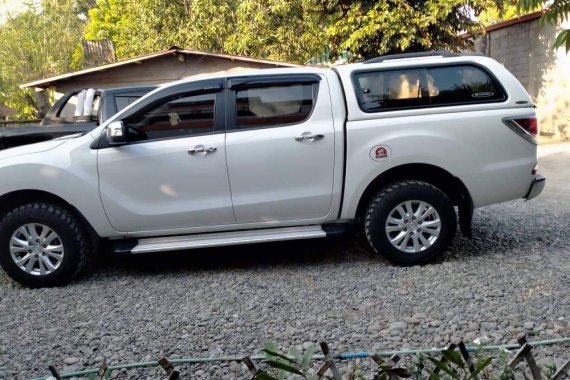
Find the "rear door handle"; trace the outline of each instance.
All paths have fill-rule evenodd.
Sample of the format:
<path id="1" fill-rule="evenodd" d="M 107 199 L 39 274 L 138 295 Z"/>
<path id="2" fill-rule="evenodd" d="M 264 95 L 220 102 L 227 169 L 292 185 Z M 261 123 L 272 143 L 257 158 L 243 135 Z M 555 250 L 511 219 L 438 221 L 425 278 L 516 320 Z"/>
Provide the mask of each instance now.
<path id="1" fill-rule="evenodd" d="M 213 147 L 208 147 L 208 148 L 203 145 L 199 145 L 187 151 L 191 155 L 203 156 L 206 155 L 210 153 L 213 153 L 217 151 L 217 148 Z"/>
<path id="2" fill-rule="evenodd" d="M 303 141 L 311 142 L 322 139 L 325 137 L 323 134 L 313 134 L 310 132 L 304 132 L 302 135 L 295 137 L 295 140 L 299 142 L 305 142 Z"/>

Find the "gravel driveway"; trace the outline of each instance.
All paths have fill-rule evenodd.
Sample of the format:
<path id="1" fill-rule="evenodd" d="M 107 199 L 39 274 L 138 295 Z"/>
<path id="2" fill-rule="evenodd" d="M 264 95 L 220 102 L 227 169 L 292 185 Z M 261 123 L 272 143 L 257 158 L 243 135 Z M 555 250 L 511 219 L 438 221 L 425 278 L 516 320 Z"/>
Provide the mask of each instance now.
<path id="1" fill-rule="evenodd" d="M 335 352 L 441 346 L 460 337 L 471 340 L 485 335 L 493 343 L 513 342 L 518 334 L 525 331 L 537 339 L 570 337 L 570 144 L 545 146 L 540 171 L 549 178 L 542 196 L 530 202 L 517 201 L 476 210 L 474 222 L 475 237 L 472 241 L 459 236 L 441 262 L 421 267 L 402 268 L 392 266 L 372 254 L 362 237 L 235 247 L 145 257 L 99 258 L 93 273 L 64 288 L 29 290 L 16 285 L 0 270 L 0 367 L 8 367 L 4 375 L 8 379 L 45 375 L 47 366 L 52 364 L 65 371 L 98 365 L 104 360 L 111 363 L 156 359 L 162 356 L 200 357 L 256 353 L 267 338 L 285 347 L 326 339 Z M 237 378 L 246 374 L 237 363 L 194 367 L 194 378 Z M 539 365 L 570 358 L 570 345 L 538 349 Z M 123 372 L 119 378 L 160 378 L 158 369 L 141 372 Z"/>

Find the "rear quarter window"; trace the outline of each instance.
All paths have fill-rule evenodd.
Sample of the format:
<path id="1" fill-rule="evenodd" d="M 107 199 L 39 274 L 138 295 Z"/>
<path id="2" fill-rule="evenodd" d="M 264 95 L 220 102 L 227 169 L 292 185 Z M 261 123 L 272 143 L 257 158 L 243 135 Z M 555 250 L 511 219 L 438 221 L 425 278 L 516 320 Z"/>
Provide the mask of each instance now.
<path id="1" fill-rule="evenodd" d="M 440 67 L 406 68 L 407 69 L 360 72 L 353 74 L 353 81 L 357 98 L 361 109 L 366 112 L 378 112 L 394 110 L 441 106 L 448 106 L 502 101 L 506 99 L 505 93 L 494 77 L 482 69 L 473 65 L 452 65 Z"/>

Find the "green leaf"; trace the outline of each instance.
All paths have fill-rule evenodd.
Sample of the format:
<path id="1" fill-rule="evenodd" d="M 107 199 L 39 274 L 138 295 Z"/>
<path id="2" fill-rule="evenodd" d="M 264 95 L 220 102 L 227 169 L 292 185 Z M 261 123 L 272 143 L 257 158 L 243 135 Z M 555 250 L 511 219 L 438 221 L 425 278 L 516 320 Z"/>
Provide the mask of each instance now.
<path id="1" fill-rule="evenodd" d="M 304 371 L 308 370 L 311 361 L 316 350 L 316 349 L 315 345 L 311 344 L 305 351 L 305 352 L 302 359 L 301 366 Z"/>
<path id="2" fill-rule="evenodd" d="M 262 372 L 258 374 L 254 377 L 257 380 L 278 380 L 278 379 L 264 372 Z"/>
<path id="3" fill-rule="evenodd" d="M 442 351 L 443 356 L 450 362 L 454 364 L 458 367 L 462 369 L 466 368 L 465 367 L 465 364 L 462 358 L 460 353 L 457 351 L 449 350 L 446 350 Z"/>
<path id="4" fill-rule="evenodd" d="M 271 367 L 291 373 L 303 376 L 303 373 L 296 368 L 281 362 L 276 361 L 272 360 L 265 360 L 264 363 L 265 363 Z"/>
<path id="5" fill-rule="evenodd" d="M 275 357 L 274 355 L 267 354 L 267 352 L 265 351 L 277 352 L 278 350 L 277 344 L 274 342 L 269 340 L 265 342 L 262 350 L 265 354 L 266 359 L 269 360 Z"/>
<path id="6" fill-rule="evenodd" d="M 570 30 L 565 30 L 561 32 L 560 32 L 557 37 L 553 45 L 553 48 L 559 48 L 564 46 L 566 50 L 567 53 L 570 52 Z"/>
<path id="7" fill-rule="evenodd" d="M 441 380 L 441 377 L 439 375 L 432 371 L 428 370 L 428 372 L 430 375 L 428 380 Z"/>
<path id="8" fill-rule="evenodd" d="M 482 371 L 491 364 L 491 363 L 494 358 L 492 357 L 490 357 L 488 358 L 477 364 L 477 365 L 474 372 L 469 376 L 469 379 L 473 379 Z"/>
<path id="9" fill-rule="evenodd" d="M 297 364 L 301 365 L 303 358 L 303 354 L 298 350 L 294 347 L 291 347 L 289 350 L 288 355 L 294 357 Z"/>
<path id="10" fill-rule="evenodd" d="M 447 364 L 437 359 L 433 358 L 429 357 L 431 358 L 428 358 L 437 368 L 446 373 L 451 377 L 454 379 L 459 380 L 460 378 L 457 373 L 450 368 Z"/>
<path id="11" fill-rule="evenodd" d="M 267 349 L 263 349 L 262 352 L 263 352 L 271 357 L 278 357 L 291 363 L 296 364 L 296 361 L 293 359 L 289 358 L 289 357 L 278 352 L 272 351 Z"/>

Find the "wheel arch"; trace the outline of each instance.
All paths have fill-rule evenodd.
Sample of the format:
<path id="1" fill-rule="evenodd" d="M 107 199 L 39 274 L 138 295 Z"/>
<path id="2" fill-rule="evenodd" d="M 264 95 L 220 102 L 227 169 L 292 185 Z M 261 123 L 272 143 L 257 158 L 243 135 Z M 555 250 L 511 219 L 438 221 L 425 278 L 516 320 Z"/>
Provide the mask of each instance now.
<path id="1" fill-rule="evenodd" d="M 24 204 L 32 202 L 50 202 L 67 208 L 73 212 L 80 219 L 87 231 L 93 246 L 96 250 L 100 242 L 101 238 L 87 219 L 77 208 L 62 198 L 52 193 L 45 191 L 28 189 L 30 190 L 19 190 L 10 192 L 1 196 L 0 197 L 0 219 L 4 217 L 7 213 Z"/>
<path id="2" fill-rule="evenodd" d="M 380 174 L 371 181 L 362 194 L 359 201 L 356 212 L 356 218 L 361 219 L 365 211 L 367 206 L 377 192 L 383 188 L 393 183 L 404 180 L 409 180 L 413 179 L 427 182 L 437 187 L 447 195 L 455 206 L 458 206 L 461 231 L 467 236 L 471 236 L 471 221 L 473 213 L 473 201 L 469 192 L 464 183 L 460 179 L 441 167 L 429 164 L 417 163 L 412 163 L 394 167 Z"/>

